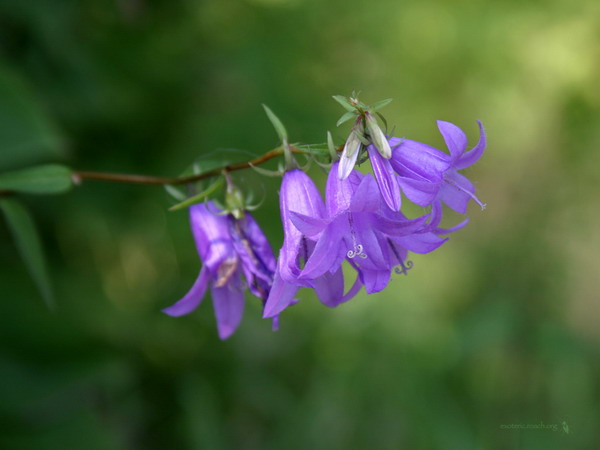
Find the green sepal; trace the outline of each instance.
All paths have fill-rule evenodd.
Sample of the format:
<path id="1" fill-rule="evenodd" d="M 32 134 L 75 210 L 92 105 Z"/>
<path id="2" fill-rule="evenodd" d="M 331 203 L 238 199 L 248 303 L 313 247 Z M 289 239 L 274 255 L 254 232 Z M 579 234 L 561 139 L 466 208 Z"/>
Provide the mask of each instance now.
<path id="1" fill-rule="evenodd" d="M 344 123 L 352 119 L 357 117 L 357 115 L 355 111 L 351 111 L 347 112 L 343 115 L 340 118 L 337 122 L 336 125 L 338 127 Z"/>
<path id="2" fill-rule="evenodd" d="M 377 112 L 376 111 L 376 115 L 379 117 L 383 124 L 385 129 L 385 134 L 388 134 L 388 125 L 387 121 L 383 115 L 381 113 Z"/>
<path id="3" fill-rule="evenodd" d="M 386 106 L 394 100 L 392 98 L 388 98 L 377 102 L 369 107 L 369 110 L 373 112 L 375 112 L 382 108 Z"/>
<path id="4" fill-rule="evenodd" d="M 54 298 L 41 241 L 33 220 L 26 208 L 19 202 L 12 198 L 0 199 L 0 208 L 3 212 L 19 252 L 27 268 L 46 304 L 51 310 L 54 306 Z"/>
<path id="5" fill-rule="evenodd" d="M 73 187 L 72 173 L 70 169 L 62 165 L 54 164 L 47 164 L 28 168 L 16 171 L 6 172 L 0 175 L 0 189 L 32 194 L 57 194 L 66 192 Z"/>
<path id="6" fill-rule="evenodd" d="M 337 102 L 345 109 L 349 112 L 353 112 L 355 111 L 355 107 L 346 97 L 339 95 L 335 95 L 331 97 Z"/>
<path id="7" fill-rule="evenodd" d="M 337 150 L 335 146 L 331 132 L 327 131 L 327 144 L 328 150 L 331 160 L 332 163 L 338 159 L 339 157 Z"/>
<path id="8" fill-rule="evenodd" d="M 263 107 L 267 115 L 279 137 L 282 142 L 287 141 L 288 137 L 287 131 L 284 126 L 280 119 L 276 116 L 270 108 L 263 103 Z"/>
<path id="9" fill-rule="evenodd" d="M 179 210 L 192 205 L 198 203 L 206 198 L 213 193 L 223 185 L 224 181 L 223 177 L 219 177 L 207 188 L 201 192 L 169 208 L 169 211 L 174 211 Z"/>

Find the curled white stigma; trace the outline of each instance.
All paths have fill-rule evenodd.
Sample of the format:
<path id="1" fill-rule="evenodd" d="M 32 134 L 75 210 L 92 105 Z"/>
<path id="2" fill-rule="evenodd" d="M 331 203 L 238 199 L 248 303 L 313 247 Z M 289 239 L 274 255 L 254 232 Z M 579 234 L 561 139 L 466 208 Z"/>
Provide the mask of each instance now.
<path id="1" fill-rule="evenodd" d="M 359 257 L 363 259 L 367 258 L 366 252 L 365 254 L 363 245 L 359 244 L 358 244 L 354 246 L 354 250 L 349 250 L 347 253 L 347 257 L 351 259 L 356 258 L 354 257 Z"/>

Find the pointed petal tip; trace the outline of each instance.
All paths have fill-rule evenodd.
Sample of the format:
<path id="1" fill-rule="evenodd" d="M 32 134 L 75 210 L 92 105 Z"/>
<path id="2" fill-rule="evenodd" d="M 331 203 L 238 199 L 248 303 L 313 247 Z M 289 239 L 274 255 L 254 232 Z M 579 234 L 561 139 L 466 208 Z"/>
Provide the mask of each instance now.
<path id="1" fill-rule="evenodd" d="M 172 317 L 179 317 L 190 313 L 192 311 L 182 311 L 178 308 L 176 308 L 176 304 L 172 306 L 168 307 L 161 310 L 161 312 Z"/>
<path id="2" fill-rule="evenodd" d="M 219 338 L 222 340 L 226 340 L 230 338 L 233 334 L 235 332 L 235 328 L 231 327 L 219 327 L 218 330 Z"/>

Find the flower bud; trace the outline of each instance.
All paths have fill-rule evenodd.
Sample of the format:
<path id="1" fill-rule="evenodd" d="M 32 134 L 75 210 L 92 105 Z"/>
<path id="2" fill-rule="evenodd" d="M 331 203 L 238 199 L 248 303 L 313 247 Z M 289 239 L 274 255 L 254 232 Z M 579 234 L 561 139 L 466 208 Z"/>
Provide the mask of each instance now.
<path id="1" fill-rule="evenodd" d="M 374 144 L 381 156 L 386 159 L 390 159 L 392 154 L 390 146 L 386 137 L 373 115 L 367 112 L 365 115 L 366 123 L 369 133 Z"/>

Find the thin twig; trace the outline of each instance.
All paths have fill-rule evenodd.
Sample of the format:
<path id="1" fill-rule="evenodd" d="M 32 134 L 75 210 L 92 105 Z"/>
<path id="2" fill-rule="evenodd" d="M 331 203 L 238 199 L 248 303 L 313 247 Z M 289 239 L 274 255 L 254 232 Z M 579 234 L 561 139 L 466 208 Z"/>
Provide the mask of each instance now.
<path id="1" fill-rule="evenodd" d="M 199 174 L 183 177 L 159 177 L 129 174 L 125 174 L 85 171 L 77 171 L 73 172 L 73 177 L 78 182 L 84 180 L 94 180 L 124 183 L 150 185 L 175 185 L 186 184 L 221 175 L 224 172 L 231 172 L 246 169 L 252 166 L 257 166 L 283 154 L 283 149 L 280 147 L 269 151 L 262 155 L 252 160 L 239 163 L 225 165 Z M 305 154 L 309 152 L 291 147 L 292 152 L 298 154 Z"/>

